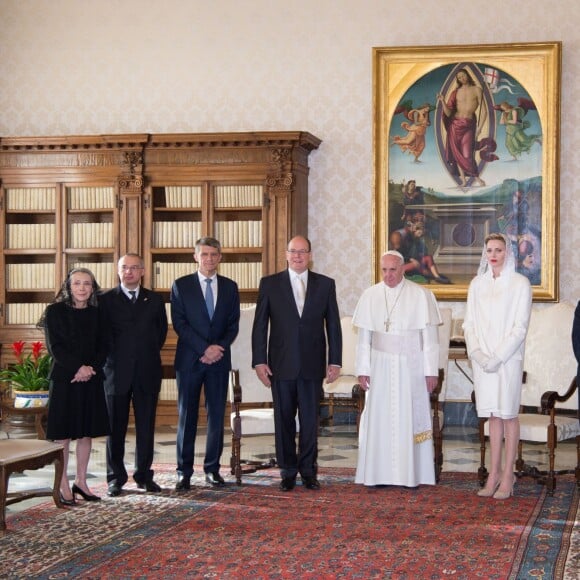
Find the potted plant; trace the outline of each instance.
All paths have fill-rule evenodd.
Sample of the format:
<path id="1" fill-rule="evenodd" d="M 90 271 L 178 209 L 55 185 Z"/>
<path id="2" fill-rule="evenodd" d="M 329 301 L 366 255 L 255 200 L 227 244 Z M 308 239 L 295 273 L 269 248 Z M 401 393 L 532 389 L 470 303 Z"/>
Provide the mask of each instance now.
<path id="1" fill-rule="evenodd" d="M 22 341 L 17 341 L 12 344 L 12 350 L 17 362 L 8 365 L 5 369 L 0 370 L 0 381 L 10 384 L 15 401 L 13 406 L 20 408 L 39 406 L 46 406 L 48 402 L 49 373 L 51 368 L 52 358 L 48 353 L 42 353 L 44 346 L 42 342 L 31 342 L 31 352 L 26 355 L 24 353 L 26 343 Z"/>

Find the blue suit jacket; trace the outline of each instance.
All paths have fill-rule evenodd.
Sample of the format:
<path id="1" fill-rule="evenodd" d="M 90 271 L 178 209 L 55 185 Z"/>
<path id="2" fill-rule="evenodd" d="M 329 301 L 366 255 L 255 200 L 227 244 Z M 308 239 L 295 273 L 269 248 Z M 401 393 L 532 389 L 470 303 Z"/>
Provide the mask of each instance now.
<path id="1" fill-rule="evenodd" d="M 252 366 L 267 363 L 272 371 L 274 380 L 295 380 L 299 375 L 308 380 L 322 380 L 326 374 L 327 363 L 342 366 L 342 334 L 334 280 L 326 276 L 309 271 L 307 289 L 302 317 L 298 313 L 288 270 L 261 279 L 252 334 Z M 328 362 L 327 359 L 327 337 L 328 339 Z"/>
<path id="2" fill-rule="evenodd" d="M 213 319 L 209 318 L 198 274 L 196 273 L 179 278 L 173 283 L 170 295 L 172 323 L 178 337 L 174 364 L 177 371 L 191 371 L 195 365 L 204 365 L 199 360 L 209 345 L 218 344 L 224 348 L 224 356 L 210 367 L 216 370 L 231 370 L 230 346 L 238 333 L 240 313 L 240 301 L 237 283 L 221 275 L 217 275 L 217 299 Z"/>

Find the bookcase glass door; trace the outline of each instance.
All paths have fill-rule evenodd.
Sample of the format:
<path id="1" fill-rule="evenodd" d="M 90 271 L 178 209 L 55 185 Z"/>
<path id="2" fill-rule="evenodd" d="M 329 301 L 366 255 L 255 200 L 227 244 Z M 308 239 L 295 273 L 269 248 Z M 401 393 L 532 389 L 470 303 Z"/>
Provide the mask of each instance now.
<path id="1" fill-rule="evenodd" d="M 242 308 L 255 304 L 259 282 L 263 274 L 263 260 L 265 252 L 265 236 L 263 231 L 267 209 L 264 203 L 264 185 L 255 183 L 247 184 L 237 183 L 235 184 L 214 184 L 211 188 L 212 208 L 211 225 L 212 235 L 221 242 L 223 255 L 219 271 L 223 275 L 236 280 L 240 291 Z"/>
<path id="2" fill-rule="evenodd" d="M 2 217 L 4 235 L 2 257 L 2 266 L 5 283 L 2 290 L 2 303 L 4 307 L 4 324 L 8 326 L 21 325 L 36 325 L 48 303 L 53 299 L 57 273 L 56 258 L 58 254 L 57 186 L 53 184 L 30 187 L 12 187 L 8 186 L 3 189 L 3 206 L 5 210 Z"/>
<path id="3" fill-rule="evenodd" d="M 66 270 L 79 267 L 87 268 L 92 271 L 99 285 L 103 289 L 111 288 L 117 284 L 115 245 L 118 220 L 116 205 L 116 194 L 114 186 L 84 186 L 67 186 L 65 190 L 66 212 L 66 229 L 64 253 L 66 257 Z"/>

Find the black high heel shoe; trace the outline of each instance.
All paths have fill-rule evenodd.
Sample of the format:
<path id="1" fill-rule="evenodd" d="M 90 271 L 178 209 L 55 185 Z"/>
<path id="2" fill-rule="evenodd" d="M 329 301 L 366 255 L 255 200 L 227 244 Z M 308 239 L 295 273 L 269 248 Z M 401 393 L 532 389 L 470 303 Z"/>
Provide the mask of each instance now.
<path id="1" fill-rule="evenodd" d="M 63 505 L 68 506 L 72 506 L 76 505 L 76 500 L 75 502 L 74 493 L 72 499 L 65 499 L 63 496 L 62 492 L 59 493 L 60 497 L 60 501 Z"/>
<path id="2" fill-rule="evenodd" d="M 73 501 L 78 493 L 85 501 L 100 501 L 101 499 L 100 497 L 92 494 L 86 493 L 75 484 L 74 483 L 72 487 Z"/>

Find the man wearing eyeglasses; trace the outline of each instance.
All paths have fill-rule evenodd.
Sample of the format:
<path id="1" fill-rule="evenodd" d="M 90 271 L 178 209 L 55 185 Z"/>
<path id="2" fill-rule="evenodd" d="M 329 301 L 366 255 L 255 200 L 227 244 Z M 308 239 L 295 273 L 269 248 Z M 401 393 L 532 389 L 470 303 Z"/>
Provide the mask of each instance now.
<path id="1" fill-rule="evenodd" d="M 323 379 L 330 383 L 338 377 L 342 360 L 342 335 L 334 280 L 308 269 L 312 257 L 310 241 L 301 235 L 290 239 L 286 253 L 288 270 L 261 279 L 252 334 L 252 364 L 261 382 L 272 389 L 274 410 L 276 455 L 282 478 L 280 489 L 285 492 L 294 489 L 298 472 L 304 486 L 312 491 L 320 488 L 317 478 L 317 444 L 319 411 Z M 299 430 L 298 451 L 296 447 L 296 413 L 299 417 Z"/>
<path id="2" fill-rule="evenodd" d="M 150 492 L 158 492 L 162 489 L 153 479 L 154 434 L 156 411 L 162 376 L 162 369 L 160 352 L 166 338 L 168 323 L 163 298 L 158 294 L 142 286 L 141 282 L 144 272 L 144 262 L 138 254 L 128 253 L 118 260 L 119 285 L 102 295 L 99 300 L 99 308 L 109 344 L 109 350 L 104 369 L 105 377 L 105 390 L 111 428 L 111 434 L 107 440 L 107 471 L 108 495 L 116 498 L 129 478 L 124 463 L 125 444 L 131 401 L 134 409 L 136 435 L 135 468 L 133 476 L 138 488 Z"/>

